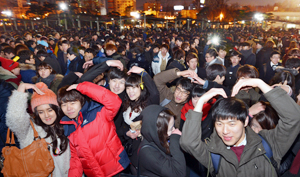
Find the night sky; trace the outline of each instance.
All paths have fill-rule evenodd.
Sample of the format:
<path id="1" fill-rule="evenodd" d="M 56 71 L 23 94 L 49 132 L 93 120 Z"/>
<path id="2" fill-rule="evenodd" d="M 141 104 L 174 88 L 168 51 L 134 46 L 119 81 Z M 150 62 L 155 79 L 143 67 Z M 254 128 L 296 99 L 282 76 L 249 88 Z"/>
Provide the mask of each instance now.
<path id="1" fill-rule="evenodd" d="M 252 1 L 246 0 L 229 0 L 228 4 L 237 2 L 241 5 L 249 5 L 250 2 L 252 6 L 253 5 L 265 5 L 269 4 L 272 5 L 276 2 L 282 2 L 285 0 L 250 0 Z M 189 3 L 187 2 L 192 2 L 192 0 L 161 0 L 163 6 L 167 3 L 173 2 L 172 3 L 174 4 L 179 5 L 181 1 L 182 5 L 184 2 Z M 143 4 L 146 2 L 154 1 L 156 0 L 136 0 L 136 4 L 137 10 L 142 10 L 143 8 Z"/>

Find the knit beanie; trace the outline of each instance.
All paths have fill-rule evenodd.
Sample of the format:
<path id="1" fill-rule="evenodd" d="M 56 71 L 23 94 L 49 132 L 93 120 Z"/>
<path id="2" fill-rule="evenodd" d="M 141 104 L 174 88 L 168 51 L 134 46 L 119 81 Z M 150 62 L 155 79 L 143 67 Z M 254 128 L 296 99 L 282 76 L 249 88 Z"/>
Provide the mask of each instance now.
<path id="1" fill-rule="evenodd" d="M 45 83 L 41 82 L 35 84 L 37 88 L 38 88 L 45 94 L 41 95 L 37 94 L 39 93 L 34 92 L 31 99 L 31 103 L 32 111 L 34 111 L 35 107 L 45 104 L 51 104 L 59 106 L 57 101 L 57 97 L 55 93 L 52 90 L 48 89 L 47 85 Z"/>
<path id="2" fill-rule="evenodd" d="M 10 71 L 14 69 L 19 66 L 19 63 L 17 62 L 13 62 L 15 61 L 4 58 L 0 57 L 0 61 L 3 68 Z"/>

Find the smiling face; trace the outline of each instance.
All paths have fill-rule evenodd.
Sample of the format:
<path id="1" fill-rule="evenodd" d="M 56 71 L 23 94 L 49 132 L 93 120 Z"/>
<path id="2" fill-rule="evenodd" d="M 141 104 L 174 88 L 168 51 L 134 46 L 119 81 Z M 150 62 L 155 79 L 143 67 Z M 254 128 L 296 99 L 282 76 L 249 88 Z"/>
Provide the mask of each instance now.
<path id="1" fill-rule="evenodd" d="M 249 118 L 247 117 L 244 124 L 239 120 L 238 120 L 235 118 L 230 118 L 223 120 L 222 119 L 216 120 L 215 124 L 215 128 L 218 135 L 222 140 L 226 146 L 231 146 L 238 145 L 244 140 L 245 136 L 245 128 L 248 124 L 248 120 Z"/>
<path id="2" fill-rule="evenodd" d="M 137 101 L 139 98 L 141 94 L 141 90 L 140 87 L 136 86 L 137 87 L 133 87 L 129 86 L 130 87 L 126 87 L 126 92 L 128 96 L 131 101 Z"/>
<path id="3" fill-rule="evenodd" d="M 109 86 L 111 91 L 116 94 L 118 94 L 122 93 L 125 89 L 125 80 L 124 78 L 120 79 L 114 78 L 116 79 L 111 79 L 109 82 Z"/>
<path id="4" fill-rule="evenodd" d="M 77 120 L 78 116 L 79 113 L 82 107 L 80 101 L 72 101 L 68 102 L 64 102 L 61 104 L 61 108 L 64 114 L 71 119 L 73 119 Z"/>
<path id="5" fill-rule="evenodd" d="M 50 125 L 54 124 L 55 120 L 56 120 L 57 116 L 56 112 L 51 108 L 49 104 L 42 104 L 44 105 L 37 106 L 36 109 L 37 113 L 39 116 L 42 122 L 47 125 Z"/>
<path id="6" fill-rule="evenodd" d="M 174 98 L 176 103 L 182 103 L 186 101 L 190 93 L 190 92 L 184 89 L 183 89 L 181 85 L 178 85 L 175 90 L 174 94 Z"/>

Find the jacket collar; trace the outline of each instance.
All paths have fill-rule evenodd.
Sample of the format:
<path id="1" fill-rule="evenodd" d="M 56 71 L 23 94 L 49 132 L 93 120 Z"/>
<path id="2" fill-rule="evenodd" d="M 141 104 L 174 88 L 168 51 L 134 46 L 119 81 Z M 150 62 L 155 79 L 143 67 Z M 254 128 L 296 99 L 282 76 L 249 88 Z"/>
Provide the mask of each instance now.
<path id="1" fill-rule="evenodd" d="M 91 101 L 89 102 L 86 101 L 84 105 L 80 111 L 78 117 L 79 120 L 79 117 L 83 117 L 84 119 L 87 118 L 86 116 L 88 113 L 89 112 L 97 108 L 101 107 L 101 104 L 100 104 L 96 102 Z M 70 119 L 69 117 L 65 116 L 64 116 L 61 121 L 61 123 L 66 124 L 74 124 L 74 119 Z M 80 125 L 82 123 L 81 121 Z"/>
<path id="2" fill-rule="evenodd" d="M 243 151 L 241 158 L 239 163 L 235 153 L 223 143 L 222 139 L 219 137 L 215 129 L 214 130 L 212 136 L 211 134 L 211 139 L 208 143 L 208 151 L 212 153 L 219 154 L 229 162 L 233 164 L 236 168 L 236 169 L 249 161 L 257 157 L 258 156 L 265 154 L 266 152 L 263 147 L 261 138 L 260 138 L 248 125 L 245 130 L 246 135 L 247 139 L 247 143 Z"/>

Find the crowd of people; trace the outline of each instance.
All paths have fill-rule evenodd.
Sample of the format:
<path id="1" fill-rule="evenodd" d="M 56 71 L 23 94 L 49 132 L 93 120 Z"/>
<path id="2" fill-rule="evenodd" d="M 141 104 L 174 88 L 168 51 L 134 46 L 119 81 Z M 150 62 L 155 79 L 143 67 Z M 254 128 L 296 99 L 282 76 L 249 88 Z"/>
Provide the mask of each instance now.
<path id="1" fill-rule="evenodd" d="M 2 33 L 0 37 L 0 123 L 1 149 L 6 146 L 7 128 L 14 132 L 20 149 L 27 147 L 34 141 L 34 133 L 31 120 L 40 137 L 47 141 L 54 163 L 54 170 L 49 176 L 59 177 L 102 176 L 121 176 L 128 175 L 184 177 L 223 176 L 266 176 L 300 176 L 300 116 L 300 48 L 300 35 L 298 30 L 294 29 L 287 31 L 272 29 L 268 31 L 250 28 L 206 29 L 192 28 L 191 31 L 159 28 L 142 30 L 137 28 L 120 30 L 115 28 L 109 30 L 73 29 L 68 31 L 58 32 L 48 26 L 34 31 L 13 31 L 9 33 Z M 5 164 L 2 172 L 5 176 Z"/>

